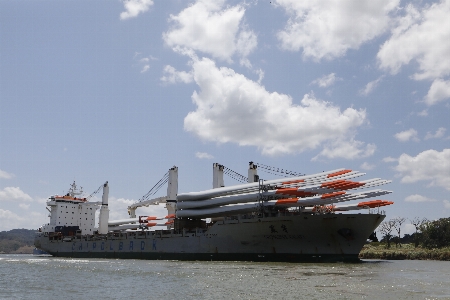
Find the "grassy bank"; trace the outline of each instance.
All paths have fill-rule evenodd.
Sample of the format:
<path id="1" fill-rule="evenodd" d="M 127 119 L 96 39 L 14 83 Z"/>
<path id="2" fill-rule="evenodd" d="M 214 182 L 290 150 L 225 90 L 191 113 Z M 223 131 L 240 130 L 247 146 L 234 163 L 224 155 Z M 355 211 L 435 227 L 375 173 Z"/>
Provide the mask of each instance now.
<path id="1" fill-rule="evenodd" d="M 398 260 L 437 260 L 450 261 L 450 247 L 432 249 L 428 249 L 420 247 L 415 248 L 413 244 L 401 244 L 401 246 L 397 246 L 393 243 L 391 243 L 391 247 L 388 249 L 386 243 L 371 243 L 365 245 L 358 256 L 362 259 L 375 259 Z"/>

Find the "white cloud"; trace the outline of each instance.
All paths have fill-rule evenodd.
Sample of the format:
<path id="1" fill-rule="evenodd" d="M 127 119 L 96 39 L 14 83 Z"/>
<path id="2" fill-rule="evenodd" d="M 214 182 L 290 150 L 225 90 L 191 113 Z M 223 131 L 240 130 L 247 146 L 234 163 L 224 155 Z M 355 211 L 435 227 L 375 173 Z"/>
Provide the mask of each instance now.
<path id="1" fill-rule="evenodd" d="M 207 153 L 203 152 L 196 152 L 195 156 L 200 159 L 212 159 L 215 158 L 211 155 Z"/>
<path id="2" fill-rule="evenodd" d="M 367 122 L 365 111 L 348 108 L 343 111 L 329 103 L 315 98 L 313 94 L 307 94 L 297 105 L 290 96 L 274 92 L 270 93 L 264 87 L 229 68 L 217 68 L 212 60 L 205 58 L 199 60 L 194 60 L 192 66 L 195 81 L 199 87 L 199 91 L 193 92 L 192 99 L 197 109 L 186 116 L 184 122 L 184 128 L 205 140 L 221 143 L 236 143 L 242 146 L 256 146 L 266 155 L 273 155 L 293 153 L 299 153 L 308 149 L 315 149 L 328 142 L 327 150 L 350 148 L 352 154 L 363 156 L 373 153 L 373 144 L 365 147 L 364 143 L 354 140 L 356 128 Z M 320 154 L 327 157 L 349 157 L 349 155 L 339 151 L 339 154 L 326 151 Z"/>
<path id="3" fill-rule="evenodd" d="M 29 221 L 23 217 L 20 216 L 9 210 L 5 210 L 0 208 L 0 231 L 4 231 L 19 228 L 24 228 L 24 224 L 28 225 L 27 221 Z"/>
<path id="4" fill-rule="evenodd" d="M 342 78 L 336 77 L 335 73 L 331 73 L 329 74 L 324 76 L 313 81 L 312 82 L 312 83 L 324 88 L 328 87 L 332 85 L 337 81 L 342 80 Z"/>
<path id="5" fill-rule="evenodd" d="M 362 168 L 360 169 L 367 170 L 371 170 L 375 168 L 375 165 L 371 164 L 367 162 L 364 162 L 360 167 Z"/>
<path id="6" fill-rule="evenodd" d="M 366 84 L 365 88 L 359 91 L 359 94 L 364 96 L 368 96 L 378 85 L 383 78 L 385 76 L 380 76 L 379 78 Z"/>
<path id="7" fill-rule="evenodd" d="M 423 116 L 422 117 L 428 116 L 428 111 L 429 110 L 425 109 L 424 110 L 416 114 L 419 116 Z"/>
<path id="8" fill-rule="evenodd" d="M 255 73 L 258 74 L 258 79 L 257 83 L 260 84 L 261 84 L 262 80 L 263 79 L 265 74 L 263 70 L 261 69 L 257 70 L 255 70 Z"/>
<path id="9" fill-rule="evenodd" d="M 178 71 L 173 67 L 169 65 L 165 65 L 163 72 L 164 74 L 162 78 L 161 76 L 161 81 L 165 82 L 166 83 L 173 84 L 178 82 L 189 83 L 193 81 L 193 76 L 192 72 Z"/>
<path id="10" fill-rule="evenodd" d="M 425 103 L 430 106 L 447 99 L 450 99 L 450 81 L 446 81 L 439 79 L 435 79 L 437 80 L 434 80 L 427 94 L 424 99 Z M 449 71 L 450 73 L 450 68 Z"/>
<path id="11" fill-rule="evenodd" d="M 29 209 L 30 205 L 31 204 L 20 203 L 19 206 L 21 209 L 25 209 L 25 210 Z"/>
<path id="12" fill-rule="evenodd" d="M 421 202 L 434 202 L 437 200 L 429 198 L 428 198 L 424 196 L 416 194 L 408 196 L 405 198 L 405 202 L 412 202 L 416 203 Z"/>
<path id="13" fill-rule="evenodd" d="M 446 128 L 442 127 L 441 127 L 435 132 L 437 133 L 432 134 L 431 132 L 427 132 L 426 137 L 425 135 L 425 140 L 433 138 L 440 138 L 444 137 L 446 130 Z"/>
<path id="14" fill-rule="evenodd" d="M 386 157 L 382 159 L 383 161 L 384 162 L 388 162 L 386 163 L 393 162 L 398 162 L 398 159 L 390 157 Z"/>
<path id="15" fill-rule="evenodd" d="M 276 4 L 284 8 L 291 16 L 284 30 L 278 33 L 278 37 L 282 43 L 282 48 L 293 51 L 303 50 L 303 57 L 311 57 L 316 60 L 333 58 L 343 56 L 350 49 L 358 49 L 363 43 L 371 40 L 387 30 L 390 20 L 389 13 L 399 5 L 399 0 L 381 0 L 377 1 L 365 0 L 343 0 L 338 2 L 331 0 L 325 0 L 321 1 L 311 0 L 300 1 L 296 0 L 275 0 Z"/>
<path id="16" fill-rule="evenodd" d="M 142 57 L 142 54 L 138 52 L 136 52 L 134 56 L 134 60 L 137 61 L 137 64 L 141 69 L 140 73 L 144 73 L 148 71 L 150 68 L 150 64 L 148 63 L 152 60 L 156 60 L 158 59 L 150 55 L 147 57 Z"/>
<path id="17" fill-rule="evenodd" d="M 150 69 L 150 65 L 146 64 L 147 65 L 144 65 L 141 71 L 141 73 L 145 73 L 146 72 Z"/>
<path id="18" fill-rule="evenodd" d="M 245 66 L 246 68 L 251 69 L 252 67 L 252 65 L 249 59 L 247 58 L 241 58 L 240 60 L 240 64 L 241 66 Z"/>
<path id="19" fill-rule="evenodd" d="M 253 31 L 247 30 L 242 22 L 245 10 L 241 5 L 224 7 L 225 0 L 210 1 L 204 0 L 199 0 L 176 15 L 171 15 L 169 19 L 174 25 L 172 29 L 162 35 L 166 44 L 174 48 L 178 47 L 191 49 L 212 55 L 213 57 L 230 62 L 232 57 L 236 53 L 243 57 L 247 56 L 257 47 L 257 38 Z"/>
<path id="20" fill-rule="evenodd" d="M 427 4 L 423 7 L 417 8 L 410 4 L 405 9 L 405 14 L 402 18 L 398 19 L 397 25 L 392 31 L 392 36 L 381 46 L 377 56 L 380 68 L 387 70 L 394 74 L 398 73 L 402 66 L 414 62 L 418 64 L 418 71 L 411 77 L 416 80 L 434 80 L 427 95 L 424 100 L 427 105 L 432 105 L 450 97 L 450 83 L 442 78 L 450 74 L 450 60 L 446 58 L 450 52 L 450 14 L 450 1 L 443 0 L 431 5 Z"/>
<path id="21" fill-rule="evenodd" d="M 153 0 L 123 0 L 124 7 L 126 11 L 121 13 L 120 16 L 120 20 L 124 20 L 135 17 L 141 13 L 146 12 L 149 8 L 149 7 L 153 5 Z"/>
<path id="22" fill-rule="evenodd" d="M 0 179 L 10 179 L 14 177 L 15 175 L 11 173 L 5 172 L 7 171 L 0 170 Z"/>
<path id="23" fill-rule="evenodd" d="M 241 30 L 238 36 L 236 43 L 236 50 L 241 56 L 245 57 L 249 55 L 257 46 L 257 38 L 253 31 L 245 30 Z"/>
<path id="24" fill-rule="evenodd" d="M 321 157 L 325 157 L 330 159 L 341 158 L 349 159 L 349 160 L 362 158 L 372 156 L 376 150 L 376 146 L 373 144 L 368 144 L 366 145 L 362 142 L 351 139 L 349 140 L 336 140 L 324 146 L 324 149 L 316 156 L 311 160 L 317 160 Z"/>
<path id="25" fill-rule="evenodd" d="M 414 183 L 420 181 L 428 181 L 430 186 L 438 186 L 450 190 L 450 149 L 445 149 L 441 152 L 432 149 L 420 152 L 417 156 L 413 157 L 407 154 L 402 154 L 399 158 L 398 165 L 394 168 L 402 176 L 401 183 Z"/>
<path id="26" fill-rule="evenodd" d="M 33 200 L 38 203 L 42 204 L 46 204 L 46 202 L 50 199 L 48 198 L 34 198 Z M 99 199 L 98 201 L 100 201 Z"/>
<path id="27" fill-rule="evenodd" d="M 25 193 L 18 187 L 7 187 L 2 190 L 0 190 L 0 201 L 20 200 L 31 201 L 32 201 L 32 199 L 29 195 Z"/>
<path id="28" fill-rule="evenodd" d="M 416 130 L 412 128 L 408 129 L 410 130 L 403 131 L 395 134 L 394 136 L 397 140 L 401 142 L 405 142 L 410 140 L 415 141 L 419 141 L 418 134 Z"/>
<path id="29" fill-rule="evenodd" d="M 48 219 L 47 214 L 30 211 L 27 211 L 25 218 L 24 215 L 25 215 L 22 211 L 18 214 L 13 211 L 9 210 L 1 209 L 0 207 L 0 231 L 5 231 L 20 228 L 37 229 L 45 223 L 48 223 Z"/>

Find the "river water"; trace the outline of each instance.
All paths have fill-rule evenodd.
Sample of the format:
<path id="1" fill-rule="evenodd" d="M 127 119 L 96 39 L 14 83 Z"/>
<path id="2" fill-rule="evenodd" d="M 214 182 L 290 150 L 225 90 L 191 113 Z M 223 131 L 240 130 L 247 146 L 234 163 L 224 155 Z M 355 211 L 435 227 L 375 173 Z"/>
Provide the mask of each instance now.
<path id="1" fill-rule="evenodd" d="M 391 261 L 367 260 L 357 264 L 321 264 L 229 262 L 195 262 L 98 259 L 79 259 L 44 257 L 38 257 L 30 255 L 4 255 L 0 256 L 0 299 L 157 299 L 334 299 L 450 299 L 450 262 L 430 261 Z"/>

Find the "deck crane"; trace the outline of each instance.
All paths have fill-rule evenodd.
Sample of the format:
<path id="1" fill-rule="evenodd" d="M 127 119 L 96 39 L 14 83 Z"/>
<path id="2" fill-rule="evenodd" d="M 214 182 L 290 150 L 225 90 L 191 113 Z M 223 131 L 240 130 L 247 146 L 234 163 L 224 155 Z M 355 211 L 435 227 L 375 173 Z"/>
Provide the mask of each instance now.
<path id="1" fill-rule="evenodd" d="M 161 203 L 165 203 L 168 211 L 168 215 L 172 215 L 175 214 L 176 205 L 178 189 L 178 167 L 173 166 L 153 188 L 137 202 L 127 207 L 130 218 L 136 218 L 135 210 L 139 207 L 147 207 L 150 205 L 157 205 Z M 167 196 L 165 196 L 149 199 L 153 195 L 166 183 L 168 183 L 167 192 Z"/>

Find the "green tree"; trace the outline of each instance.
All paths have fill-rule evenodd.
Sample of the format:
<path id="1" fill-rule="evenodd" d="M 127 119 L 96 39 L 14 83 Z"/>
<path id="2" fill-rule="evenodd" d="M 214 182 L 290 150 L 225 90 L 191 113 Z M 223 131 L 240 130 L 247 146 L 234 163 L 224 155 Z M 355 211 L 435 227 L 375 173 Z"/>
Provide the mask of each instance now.
<path id="1" fill-rule="evenodd" d="M 437 220 L 424 223 L 419 227 L 422 232 L 422 243 L 424 247 L 429 248 L 439 248 L 443 247 L 450 246 L 450 218 L 442 218 Z"/>

